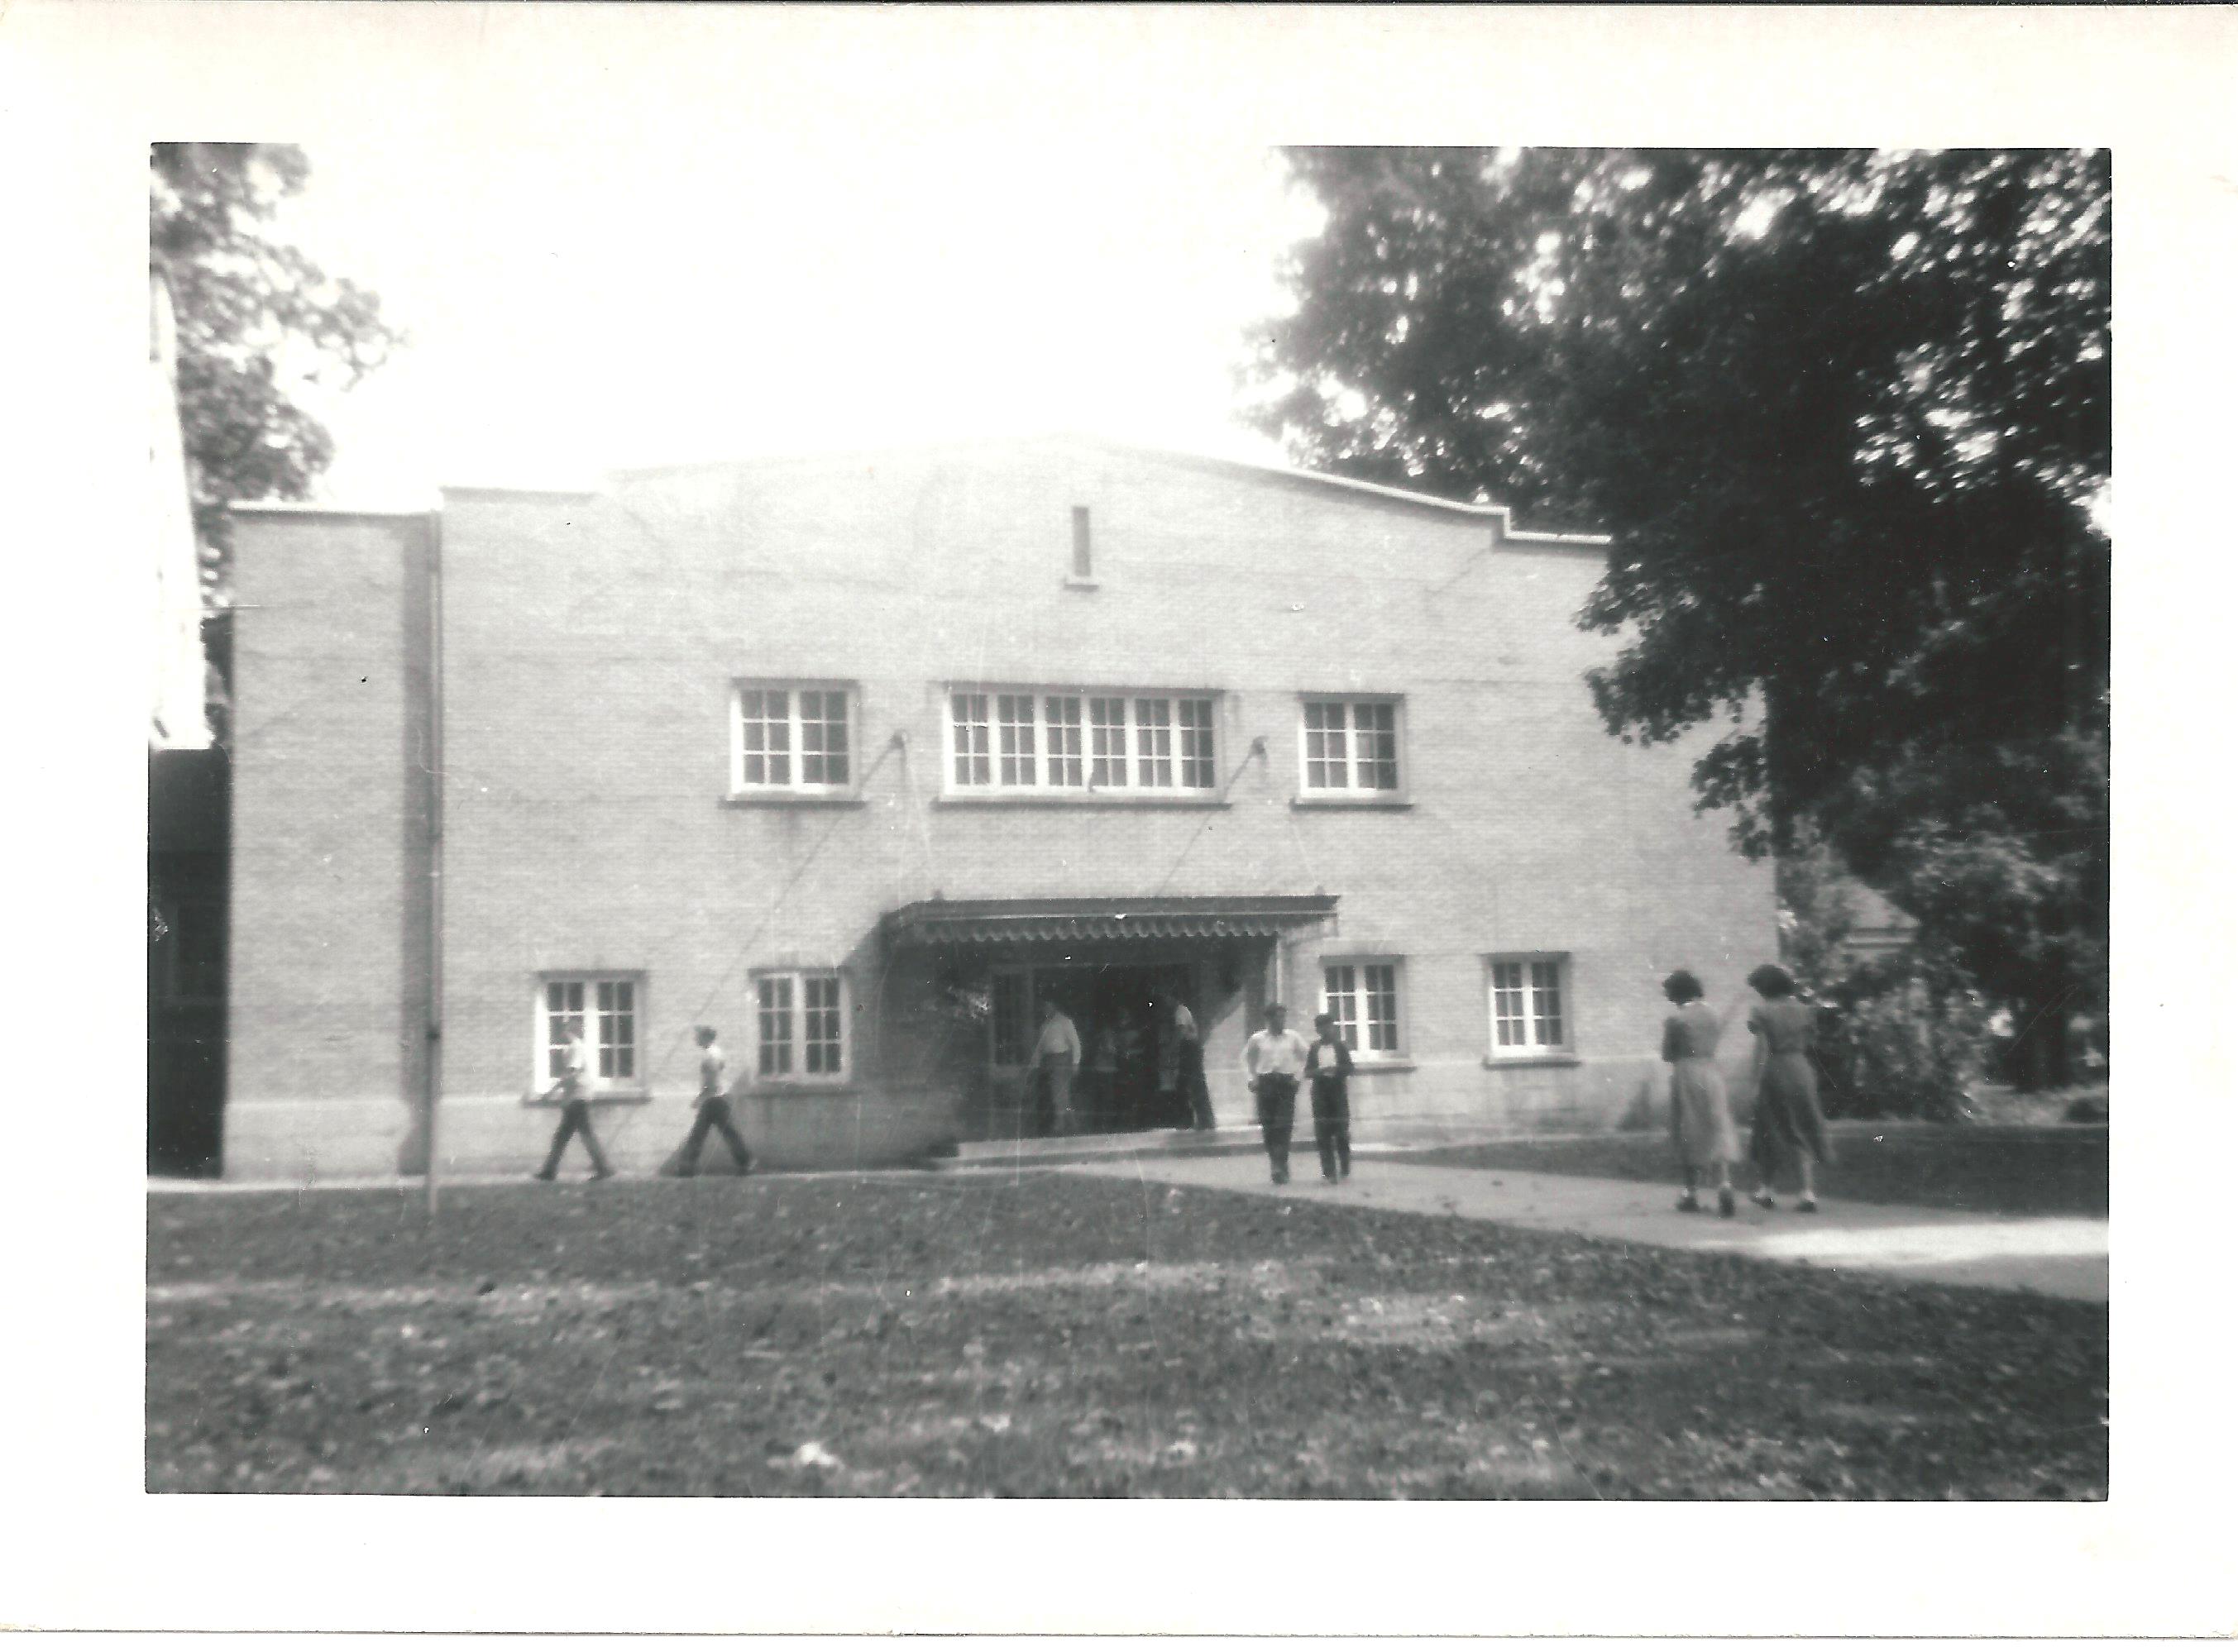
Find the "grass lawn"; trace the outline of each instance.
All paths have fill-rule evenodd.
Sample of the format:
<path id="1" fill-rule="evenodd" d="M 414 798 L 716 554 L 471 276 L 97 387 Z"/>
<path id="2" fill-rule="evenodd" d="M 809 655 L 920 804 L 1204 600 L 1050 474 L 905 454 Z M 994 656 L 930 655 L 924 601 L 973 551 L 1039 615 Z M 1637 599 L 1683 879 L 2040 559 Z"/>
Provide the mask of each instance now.
<path id="1" fill-rule="evenodd" d="M 415 1200 L 381 1192 L 150 1197 L 146 1485 L 168 1490 L 1256 1497 L 2103 1497 L 2107 1484 L 2107 1311 L 2100 1305 L 1911 1285 L 1391 1213 L 1066 1177 L 952 1173 L 453 1189 L 433 1239 Z"/>
<path id="2" fill-rule="evenodd" d="M 1831 1132 L 1834 1163 L 1819 1173 L 1820 1190 L 1836 1198 L 2011 1214 L 2105 1215 L 2108 1212 L 2108 1140 L 2104 1132 L 2084 1129 L 2049 1131 L 1890 1123 L 1837 1125 Z M 1483 1144 L 1407 1153 L 1405 1160 L 1664 1182 L 1677 1186 L 1678 1164 L 1667 1133 L 1646 1132 L 1581 1139 Z M 1750 1185 L 1745 1166 L 1735 1176 L 1738 1186 Z"/>

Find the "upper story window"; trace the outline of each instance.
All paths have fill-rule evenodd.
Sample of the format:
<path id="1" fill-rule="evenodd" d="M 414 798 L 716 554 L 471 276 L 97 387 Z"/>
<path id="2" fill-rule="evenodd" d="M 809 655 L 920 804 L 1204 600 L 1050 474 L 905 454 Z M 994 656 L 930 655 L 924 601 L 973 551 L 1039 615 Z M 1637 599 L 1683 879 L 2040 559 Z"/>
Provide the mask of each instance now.
<path id="1" fill-rule="evenodd" d="M 1395 798 L 1401 795 L 1400 742 L 1402 702 L 1387 697 L 1311 697 L 1302 705 L 1301 783 L 1307 796 Z"/>
<path id="2" fill-rule="evenodd" d="M 572 1036 L 584 1039 L 591 1077 L 596 1088 L 638 1088 L 639 1047 L 638 1029 L 641 995 L 639 977 L 632 975 L 553 975 L 543 981 L 537 1014 L 538 1054 L 534 1089 L 541 1093 L 564 1074 L 566 1052 Z"/>
<path id="3" fill-rule="evenodd" d="M 854 782 L 851 690 L 844 684 L 745 682 L 733 685 L 732 790 L 738 794 L 831 796 L 850 791 Z"/>
<path id="4" fill-rule="evenodd" d="M 1489 985 L 1492 1055 L 1495 1058 L 1567 1053 L 1572 1048 L 1566 976 L 1566 961 L 1559 955 L 1520 956 L 1491 958 Z"/>
<path id="5" fill-rule="evenodd" d="M 843 1082 L 848 1075 L 849 1010 L 843 975 L 834 970 L 762 971 L 754 977 L 756 1047 L 755 1072 L 759 1079 L 780 1082 Z"/>
<path id="6" fill-rule="evenodd" d="M 947 769 L 950 795 L 1206 796 L 1217 787 L 1215 695 L 1109 690 L 1062 691 L 990 687 L 958 689 L 950 694 Z"/>

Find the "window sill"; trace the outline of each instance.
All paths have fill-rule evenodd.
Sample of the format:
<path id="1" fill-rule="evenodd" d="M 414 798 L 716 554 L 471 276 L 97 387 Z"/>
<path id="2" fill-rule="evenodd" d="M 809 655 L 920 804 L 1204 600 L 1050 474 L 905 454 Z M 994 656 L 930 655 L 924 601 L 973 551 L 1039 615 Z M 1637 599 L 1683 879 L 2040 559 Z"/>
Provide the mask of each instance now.
<path id="1" fill-rule="evenodd" d="M 1318 796 L 1302 795 L 1293 797 L 1290 806 L 1294 809 L 1318 809 L 1387 811 L 1409 811 L 1415 806 L 1411 799 L 1400 797 Z"/>
<path id="2" fill-rule="evenodd" d="M 1076 576 L 1068 576 L 1063 582 L 1065 588 L 1073 590 L 1093 591 L 1101 589 L 1101 581 L 1094 578 L 1086 578 Z"/>
<path id="3" fill-rule="evenodd" d="M 1510 1056 L 1488 1056 L 1483 1059 L 1483 1066 L 1489 1069 L 1520 1067 L 1569 1067 L 1581 1065 L 1581 1058 L 1573 1053 L 1551 1052 L 1541 1054 L 1520 1054 Z"/>
<path id="4" fill-rule="evenodd" d="M 857 808 L 865 806 L 865 799 L 858 794 L 772 793 L 734 793 L 724 795 L 718 799 L 718 807 L 729 809 Z"/>
<path id="5" fill-rule="evenodd" d="M 1401 1058 L 1395 1059 L 1366 1060 L 1355 1055 L 1353 1074 L 1355 1077 L 1386 1073 L 1409 1073 L 1416 1070 L 1417 1064 L 1411 1060 Z"/>
<path id="6" fill-rule="evenodd" d="M 1158 795 L 1129 796 L 1112 794 L 1063 794 L 1046 796 L 944 796 L 932 800 L 935 808 L 990 809 L 1099 809 L 1197 810 L 1229 809 L 1233 805 L 1224 798 Z"/>
<path id="7" fill-rule="evenodd" d="M 852 1097 L 859 1094 L 859 1087 L 851 1078 L 824 1081 L 772 1080 L 758 1080 L 734 1089 L 730 1099 L 734 1101 L 745 1101 L 761 1097 L 790 1099 L 827 1096 L 835 1097 Z"/>
<path id="8" fill-rule="evenodd" d="M 586 1098 L 593 1107 L 612 1105 L 642 1106 L 652 1100 L 650 1092 L 643 1090 L 596 1092 Z M 525 1093 L 520 1102 L 525 1107 L 540 1107 L 557 1110 L 566 1104 L 558 1099 L 547 1099 L 542 1093 Z"/>

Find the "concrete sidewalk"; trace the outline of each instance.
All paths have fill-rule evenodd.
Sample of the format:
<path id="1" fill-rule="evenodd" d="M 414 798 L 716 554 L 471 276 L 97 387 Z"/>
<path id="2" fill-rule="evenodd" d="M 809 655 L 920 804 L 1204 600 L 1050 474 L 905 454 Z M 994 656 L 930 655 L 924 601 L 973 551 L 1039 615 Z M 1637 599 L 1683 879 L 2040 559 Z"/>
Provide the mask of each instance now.
<path id="1" fill-rule="evenodd" d="M 1900 1279 L 2022 1291 L 2102 1303 L 2109 1298 L 2109 1221 L 2100 1217 L 2010 1217 L 1824 1199 L 1816 1214 L 1798 1213 L 1789 1195 L 1770 1213 L 1742 1199 L 1734 1219 L 1677 1212 L 1676 1188 L 1644 1182 L 1355 1159 L 1352 1179 L 1334 1187 L 1324 1183 L 1309 1146 L 1292 1159 L 1294 1181 L 1281 1187 L 1271 1185 L 1264 1155 L 1167 1156 L 1098 1160 L 1061 1166 L 1064 1173 L 1219 1189 L 1352 1206 L 1444 1215 L 1595 1239 L 1742 1255 L 1763 1260 L 1858 1271 Z"/>

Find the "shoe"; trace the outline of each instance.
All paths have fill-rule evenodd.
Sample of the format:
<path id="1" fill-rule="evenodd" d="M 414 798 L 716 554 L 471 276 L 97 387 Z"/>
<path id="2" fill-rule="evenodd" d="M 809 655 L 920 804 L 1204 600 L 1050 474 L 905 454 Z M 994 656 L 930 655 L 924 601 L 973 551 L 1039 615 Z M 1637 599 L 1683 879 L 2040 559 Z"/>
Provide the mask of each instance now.
<path id="1" fill-rule="evenodd" d="M 1680 1212 L 1691 1213 L 1698 1213 L 1702 1207 L 1696 1194 L 1692 1192 L 1687 1192 L 1677 1201 L 1676 1209 Z"/>
<path id="2" fill-rule="evenodd" d="M 1776 1202 L 1771 1195 L 1765 1192 L 1757 1192 L 1751 1195 L 1751 1202 L 1766 1211 L 1777 1209 Z"/>
<path id="3" fill-rule="evenodd" d="M 1815 1197 L 1807 1196 L 1798 1199 L 1795 1208 L 1798 1213 L 1809 1213 L 1817 1212 L 1818 1206 Z"/>
<path id="4" fill-rule="evenodd" d="M 589 1180 L 593 1181 L 601 1181 L 612 1178 L 616 1173 L 610 1168 L 599 1168 L 593 1170 Z"/>
<path id="5" fill-rule="evenodd" d="M 1323 1179 L 1325 1182 L 1330 1185 L 1334 1185 L 1340 1180 L 1336 1174 L 1330 1173 L 1324 1173 Z"/>
<path id="6" fill-rule="evenodd" d="M 1276 1167 L 1272 1172 L 1272 1181 L 1276 1185 L 1286 1184 L 1290 1180 L 1289 1173 L 1286 1167 Z"/>
<path id="7" fill-rule="evenodd" d="M 1718 1210 L 1721 1217 L 1730 1218 L 1735 1215 L 1736 1203 L 1732 1191 L 1728 1187 L 1720 1189 L 1718 1197 Z"/>
<path id="8" fill-rule="evenodd" d="M 543 1169 L 533 1173 L 533 1180 L 546 1182 L 550 1182 L 555 1180 L 556 1172 L 549 1169 Z"/>

